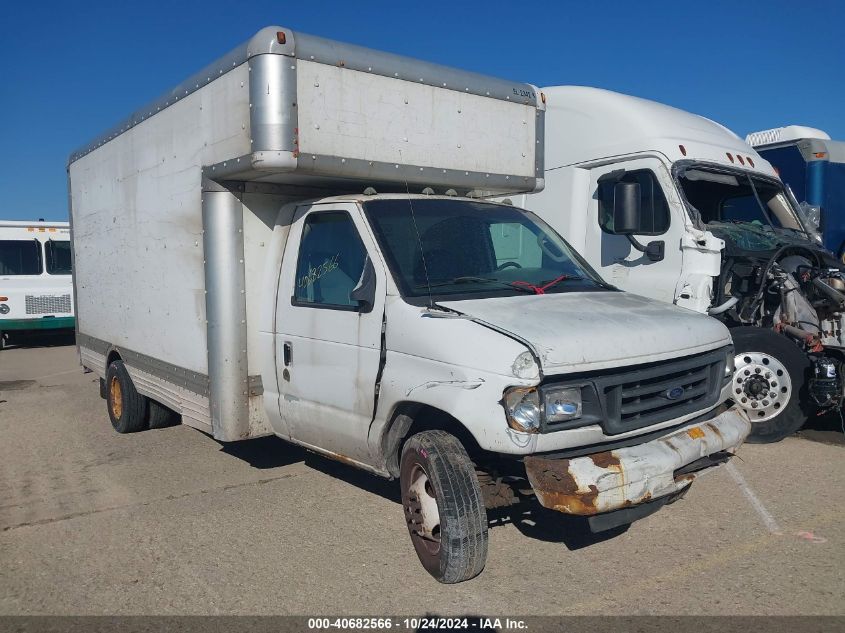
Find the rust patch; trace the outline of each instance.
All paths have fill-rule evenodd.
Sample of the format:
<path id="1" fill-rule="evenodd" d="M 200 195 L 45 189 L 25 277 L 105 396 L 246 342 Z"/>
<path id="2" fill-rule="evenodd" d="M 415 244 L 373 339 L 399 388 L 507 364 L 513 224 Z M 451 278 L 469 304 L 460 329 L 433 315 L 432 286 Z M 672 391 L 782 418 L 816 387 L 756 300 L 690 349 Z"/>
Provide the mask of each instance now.
<path id="1" fill-rule="evenodd" d="M 722 435 L 717 426 L 709 422 L 704 425 L 708 428 L 708 429 L 712 431 L 715 435 L 721 439 L 722 439 Z"/>
<path id="2" fill-rule="evenodd" d="M 699 427 L 694 427 L 687 430 L 687 435 L 693 439 L 697 439 L 704 438 L 705 434 L 703 430 Z"/>
<path id="3" fill-rule="evenodd" d="M 538 500 L 544 507 L 571 514 L 582 515 L 597 514 L 596 502 L 598 497 L 598 488 L 591 484 L 588 491 L 580 491 L 577 483 L 569 470 L 570 460 L 565 459 L 557 460 L 549 460 L 530 456 L 525 458 L 526 473 Z"/>
<path id="4" fill-rule="evenodd" d="M 618 471 L 620 466 L 620 460 L 610 451 L 602 452 L 587 456 L 598 468 L 610 469 Z"/>
<path id="5" fill-rule="evenodd" d="M 358 467 L 357 463 L 350 458 L 341 454 L 332 452 L 327 452 L 322 454 L 323 455 L 336 461 L 349 465 L 353 466 Z"/>

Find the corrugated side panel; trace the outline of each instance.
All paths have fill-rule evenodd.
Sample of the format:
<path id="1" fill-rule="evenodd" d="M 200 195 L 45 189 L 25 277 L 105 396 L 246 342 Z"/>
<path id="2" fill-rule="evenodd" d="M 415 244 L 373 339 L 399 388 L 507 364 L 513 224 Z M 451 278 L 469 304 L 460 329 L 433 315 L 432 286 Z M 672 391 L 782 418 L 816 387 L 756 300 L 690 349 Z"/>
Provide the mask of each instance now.
<path id="1" fill-rule="evenodd" d="M 124 133 L 70 165 L 71 195 L 80 332 L 189 370 L 207 374 L 207 364 L 201 199 L 201 166 L 249 152 L 248 122 L 249 118 L 248 71 L 244 64 Z"/>
<path id="2" fill-rule="evenodd" d="M 536 121 L 537 111 L 535 107 L 323 64 L 300 60 L 297 64 L 297 92 L 299 124 L 299 148 L 305 159 L 309 154 L 422 166 L 428 168 L 510 175 L 514 177 L 535 177 Z"/>

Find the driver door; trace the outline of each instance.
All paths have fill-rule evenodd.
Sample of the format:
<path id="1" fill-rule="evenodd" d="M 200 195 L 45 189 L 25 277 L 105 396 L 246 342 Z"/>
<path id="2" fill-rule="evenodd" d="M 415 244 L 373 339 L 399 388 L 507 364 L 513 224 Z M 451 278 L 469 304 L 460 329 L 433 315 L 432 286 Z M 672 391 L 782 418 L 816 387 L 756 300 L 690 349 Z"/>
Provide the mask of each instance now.
<path id="1" fill-rule="evenodd" d="M 682 271 L 682 255 L 681 242 L 684 232 L 684 220 L 677 204 L 671 204 L 668 200 L 677 200 L 670 176 L 661 162 L 654 158 L 643 158 L 601 166 L 591 170 L 589 211 L 584 256 L 606 281 L 626 291 L 671 303 L 674 302 L 676 290 Z M 632 236 L 643 246 L 656 239 L 665 242 L 663 260 L 653 262 L 643 253 L 637 250 L 626 236 L 613 234 L 613 191 L 615 183 L 620 181 L 640 183 L 641 231 Z"/>
<path id="2" fill-rule="evenodd" d="M 367 438 L 375 401 L 375 387 L 381 356 L 381 339 L 385 297 L 385 273 L 378 259 L 371 256 L 377 251 L 357 206 L 351 202 L 329 205 L 311 205 L 298 208 L 295 214 L 280 273 L 275 339 L 276 366 L 280 388 L 280 413 L 293 441 L 356 460 L 369 461 Z M 351 295 L 361 283 L 369 259 L 376 279 L 372 305 L 362 307 Z"/>

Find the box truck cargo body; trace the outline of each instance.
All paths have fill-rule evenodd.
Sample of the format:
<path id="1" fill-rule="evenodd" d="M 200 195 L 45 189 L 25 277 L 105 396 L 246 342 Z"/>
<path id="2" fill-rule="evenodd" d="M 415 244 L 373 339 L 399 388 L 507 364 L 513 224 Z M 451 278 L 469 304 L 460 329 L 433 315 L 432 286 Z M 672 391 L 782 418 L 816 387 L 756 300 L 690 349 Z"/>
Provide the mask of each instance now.
<path id="1" fill-rule="evenodd" d="M 609 287 L 544 221 L 516 207 L 481 201 L 481 192 L 508 196 L 542 189 L 543 104 L 533 87 L 270 27 L 70 157 L 69 172 L 81 362 L 99 375 L 111 423 L 121 433 L 162 426 L 179 419 L 226 442 L 271 434 L 400 482 L 405 516 L 414 549 L 426 569 L 443 583 L 463 580 L 480 573 L 487 553 L 486 507 L 514 503 L 528 489 L 547 507 L 587 517 L 598 530 L 638 519 L 684 494 L 696 473 L 726 460 L 749 432 L 749 423 L 725 403 L 733 354 L 727 329 L 713 319 L 620 292 Z"/>
<path id="2" fill-rule="evenodd" d="M 72 272 L 69 226 L 67 222 L 23 221 L 0 221 L 0 350 L 10 340 L 33 334 L 69 333 L 73 331 L 75 323 L 73 307 Z"/>
<path id="3" fill-rule="evenodd" d="M 770 164 L 731 131 L 714 121 L 656 102 L 590 87 L 558 86 L 541 89 L 547 104 L 545 123 L 545 189 L 538 194 L 514 197 L 514 202 L 538 213 L 558 230 L 611 283 L 625 290 L 714 316 L 730 327 L 737 353 L 732 397 L 753 423 L 751 441 L 774 442 L 796 431 L 811 414 L 842 406 L 841 364 L 845 358 L 845 280 L 837 262 L 824 248 L 803 211 Z"/>
<path id="4" fill-rule="evenodd" d="M 790 125 L 747 134 L 746 140 L 759 154 L 773 165 L 783 182 L 788 185 L 810 218 L 815 229 L 821 234 L 825 247 L 838 256 L 840 262 L 845 262 L 845 141 L 833 140 L 824 131 L 804 126 Z"/>

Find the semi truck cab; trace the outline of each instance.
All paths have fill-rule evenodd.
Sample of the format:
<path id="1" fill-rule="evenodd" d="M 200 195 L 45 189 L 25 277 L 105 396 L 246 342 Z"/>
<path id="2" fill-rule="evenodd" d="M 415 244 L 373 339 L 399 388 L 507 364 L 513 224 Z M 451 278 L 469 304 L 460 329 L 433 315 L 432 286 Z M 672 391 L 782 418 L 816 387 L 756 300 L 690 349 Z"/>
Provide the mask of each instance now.
<path id="1" fill-rule="evenodd" d="M 776 441 L 797 430 L 810 414 L 842 406 L 842 317 L 845 306 L 841 270 L 823 247 L 808 218 L 770 164 L 732 132 L 714 121 L 651 101 L 595 88 L 572 86 L 542 88 L 546 101 L 544 191 L 511 198 L 515 203 L 537 212 L 558 230 L 608 282 L 626 290 L 719 318 L 730 327 L 737 351 L 733 398 L 753 422 L 751 441 Z"/>

